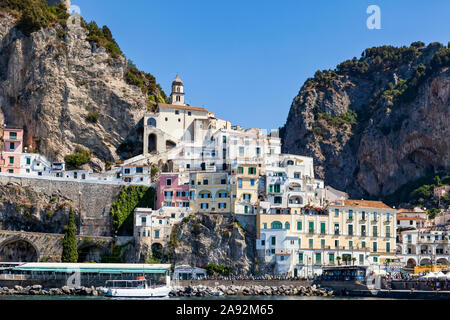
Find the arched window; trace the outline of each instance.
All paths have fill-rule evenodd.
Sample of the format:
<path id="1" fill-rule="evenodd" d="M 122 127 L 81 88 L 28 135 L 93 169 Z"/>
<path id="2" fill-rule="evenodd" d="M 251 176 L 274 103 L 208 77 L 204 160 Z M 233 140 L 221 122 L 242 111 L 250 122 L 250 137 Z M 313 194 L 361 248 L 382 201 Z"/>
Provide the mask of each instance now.
<path id="1" fill-rule="evenodd" d="M 271 229 L 282 229 L 282 223 L 278 221 L 273 221 L 271 224 Z"/>
<path id="2" fill-rule="evenodd" d="M 153 118 L 149 118 L 147 121 L 147 125 L 149 126 L 153 126 L 156 127 L 156 120 Z"/>
<path id="3" fill-rule="evenodd" d="M 287 165 L 294 165 L 294 162 L 292 160 L 288 160 L 287 163 Z"/>
<path id="4" fill-rule="evenodd" d="M 289 222 L 286 222 L 285 225 L 285 229 L 289 229 L 288 230 L 290 229 L 290 225 Z"/>

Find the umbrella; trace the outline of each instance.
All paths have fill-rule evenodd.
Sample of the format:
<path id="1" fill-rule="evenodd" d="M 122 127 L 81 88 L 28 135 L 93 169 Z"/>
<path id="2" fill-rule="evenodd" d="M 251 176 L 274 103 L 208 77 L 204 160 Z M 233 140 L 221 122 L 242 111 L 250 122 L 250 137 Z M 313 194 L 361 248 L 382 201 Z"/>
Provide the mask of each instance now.
<path id="1" fill-rule="evenodd" d="M 450 272 L 448 272 L 446 276 L 447 279 L 450 279 Z"/>
<path id="2" fill-rule="evenodd" d="M 441 271 L 437 273 L 436 276 L 436 277 L 440 278 L 444 278 L 447 276 Z"/>
<path id="3" fill-rule="evenodd" d="M 421 278 L 431 279 L 429 278 L 434 278 L 436 277 L 436 273 L 432 272 L 431 272 L 426 275 Z"/>

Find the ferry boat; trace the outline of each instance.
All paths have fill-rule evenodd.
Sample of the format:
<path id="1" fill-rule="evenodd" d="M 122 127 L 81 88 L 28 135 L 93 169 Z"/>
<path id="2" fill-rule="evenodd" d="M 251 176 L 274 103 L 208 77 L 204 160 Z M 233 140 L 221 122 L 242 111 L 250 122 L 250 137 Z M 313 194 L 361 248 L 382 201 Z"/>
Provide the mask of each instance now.
<path id="1" fill-rule="evenodd" d="M 138 277 L 138 280 L 110 280 L 106 281 L 106 286 L 107 290 L 106 295 L 107 297 L 122 298 L 161 298 L 168 297 L 172 289 L 168 284 L 160 286 L 153 286 L 149 284 L 147 280 L 143 277 Z"/>

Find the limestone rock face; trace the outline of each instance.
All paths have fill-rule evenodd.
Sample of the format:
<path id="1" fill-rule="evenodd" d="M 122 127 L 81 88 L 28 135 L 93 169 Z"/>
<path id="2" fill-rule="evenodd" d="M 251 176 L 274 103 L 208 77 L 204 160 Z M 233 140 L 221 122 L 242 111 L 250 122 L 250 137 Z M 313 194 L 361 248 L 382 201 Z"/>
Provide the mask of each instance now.
<path id="1" fill-rule="evenodd" d="M 349 193 L 351 197 L 380 196 L 391 194 L 404 184 L 440 169 L 450 169 L 450 161 L 450 71 L 448 66 L 441 67 L 426 78 L 415 90 L 415 97 L 410 101 L 398 101 L 388 98 L 395 90 L 379 98 L 379 103 L 375 105 L 373 100 L 377 93 L 388 88 L 390 83 L 394 86 L 413 77 L 416 67 L 422 64 L 429 69 L 434 54 L 444 46 L 434 43 L 419 49 L 416 57 L 396 65 L 386 57 L 383 66 L 375 71 L 370 69 L 363 75 L 339 72 L 334 76 L 326 86 L 316 85 L 306 82 L 294 99 L 285 125 L 280 131 L 283 142 L 282 152 L 314 157 L 316 174 L 320 178 L 325 179 L 325 183 Z M 344 115 L 349 109 L 357 112 L 357 123 L 353 124 L 344 122 L 332 125 L 325 117 Z M 372 66 L 374 62 L 368 57 L 361 59 Z"/>
<path id="2" fill-rule="evenodd" d="M 72 27 L 66 30 L 66 34 L 62 36 L 53 28 L 42 29 L 26 37 L 15 27 L 16 19 L 0 11 L 0 123 L 12 126 L 20 126 L 25 129 L 24 146 L 36 149 L 55 160 L 62 160 L 65 155 L 73 153 L 76 145 L 81 145 L 90 149 L 99 159 L 113 161 L 119 158 L 116 152 L 117 146 L 126 139 L 133 141 L 141 139 L 136 126 L 147 109 L 148 100 L 138 87 L 128 85 L 125 80 L 127 62 L 124 57 L 113 58 L 104 48 L 96 46 L 94 42 L 86 41 L 87 30 L 80 28 Z M 86 118 L 89 113 L 98 113 L 98 121 L 88 121 Z M 92 169 L 101 170 L 101 166 L 93 164 Z"/>
<path id="3" fill-rule="evenodd" d="M 247 235 L 244 231 L 237 223 L 233 222 L 234 218 L 228 215 L 195 214 L 195 217 L 191 217 L 188 222 L 184 222 L 179 225 L 175 234 L 176 240 L 171 243 L 175 243 L 172 254 L 173 263 L 200 266 L 204 266 L 209 263 L 213 263 L 218 265 L 223 264 L 231 267 L 233 273 L 243 275 L 254 271 L 254 237 Z"/>

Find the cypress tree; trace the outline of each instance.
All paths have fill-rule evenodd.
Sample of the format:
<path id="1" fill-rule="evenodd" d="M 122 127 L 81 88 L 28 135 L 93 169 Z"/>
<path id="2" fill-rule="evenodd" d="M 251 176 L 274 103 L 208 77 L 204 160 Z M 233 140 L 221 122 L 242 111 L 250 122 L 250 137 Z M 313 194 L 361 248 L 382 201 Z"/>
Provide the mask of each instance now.
<path id="1" fill-rule="evenodd" d="M 68 224 L 65 228 L 65 233 L 63 243 L 63 249 L 61 258 L 62 262 L 74 263 L 78 262 L 77 240 L 76 239 L 76 228 L 73 210 L 71 207 L 69 214 L 69 220 Z"/>

